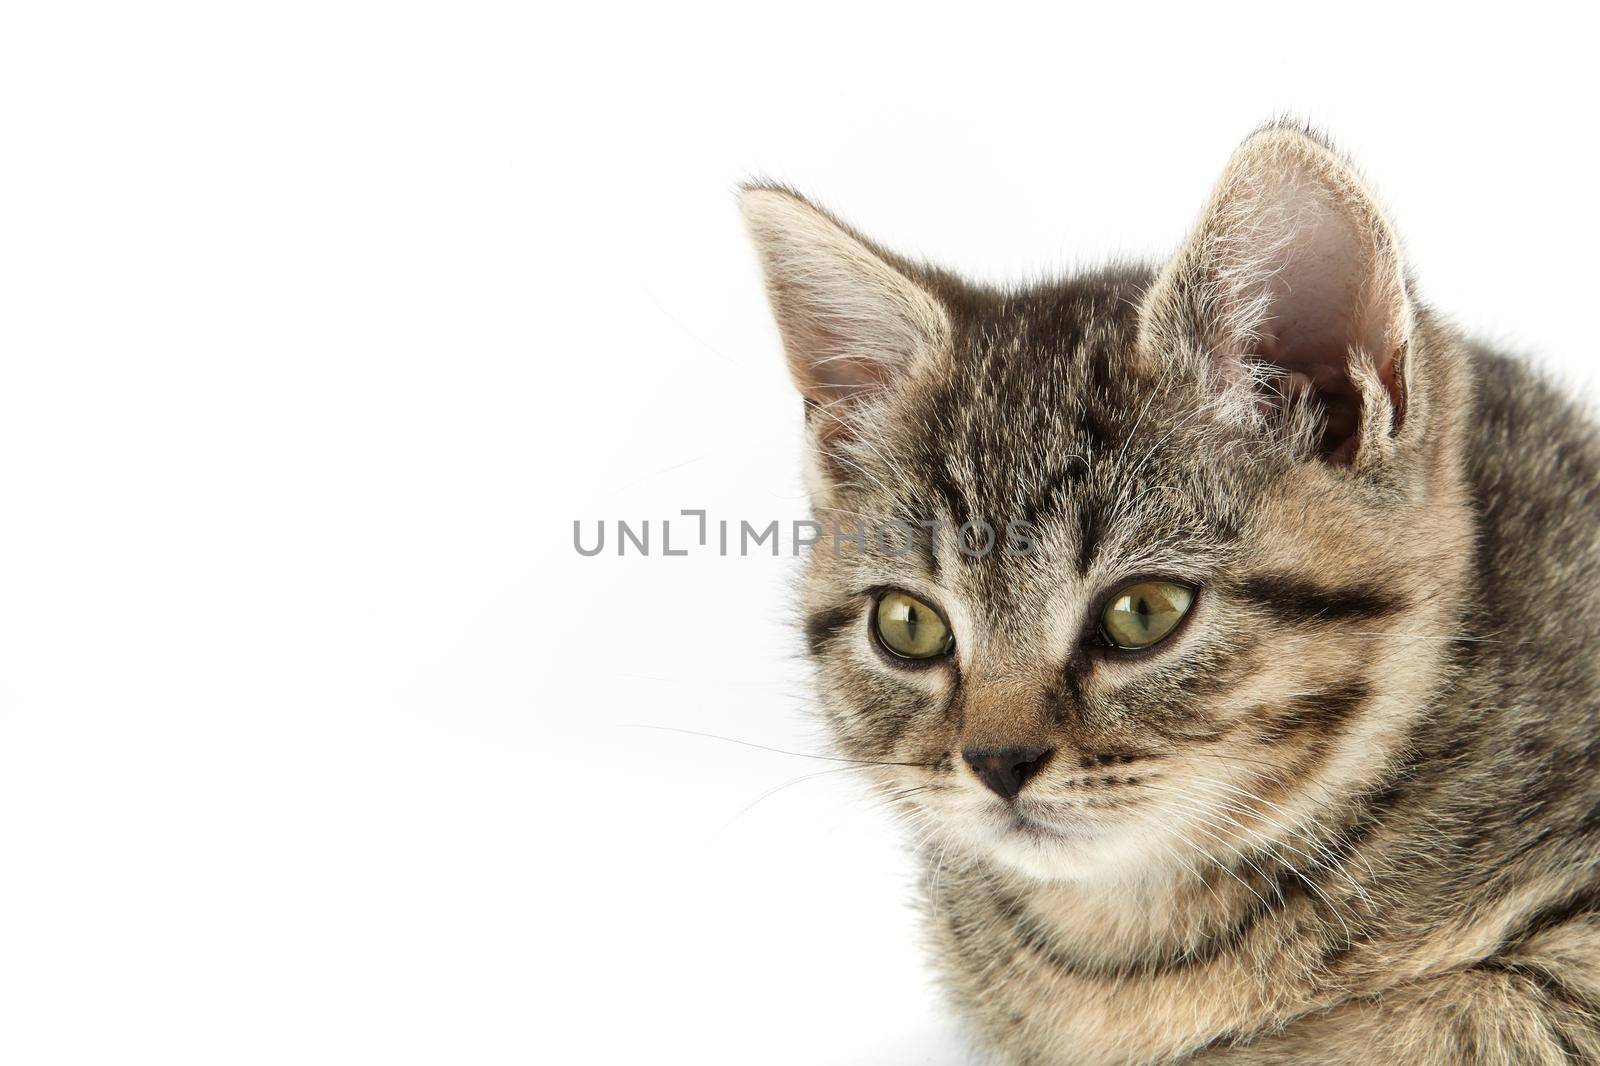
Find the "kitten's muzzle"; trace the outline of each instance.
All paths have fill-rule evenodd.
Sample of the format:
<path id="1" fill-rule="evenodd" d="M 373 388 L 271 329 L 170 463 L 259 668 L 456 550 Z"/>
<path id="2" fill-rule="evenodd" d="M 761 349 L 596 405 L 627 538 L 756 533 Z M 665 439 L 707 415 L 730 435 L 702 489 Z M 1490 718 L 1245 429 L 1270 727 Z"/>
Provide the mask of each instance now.
<path id="1" fill-rule="evenodd" d="M 969 748 L 962 751 L 963 759 L 983 784 L 1002 798 L 1009 801 L 1015 798 L 1030 779 L 1043 769 L 1056 750 L 1050 747 L 1009 747 L 1000 749 Z"/>

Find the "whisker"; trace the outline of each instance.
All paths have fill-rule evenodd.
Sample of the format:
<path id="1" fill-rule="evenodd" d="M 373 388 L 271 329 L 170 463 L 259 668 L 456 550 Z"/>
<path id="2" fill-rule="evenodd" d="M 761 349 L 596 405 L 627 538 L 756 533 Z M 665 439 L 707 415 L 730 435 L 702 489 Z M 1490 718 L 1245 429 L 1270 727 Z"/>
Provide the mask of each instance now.
<path id="1" fill-rule="evenodd" d="M 836 767 L 803 775 L 767 789 L 746 804 L 718 829 L 719 834 L 727 829 L 740 818 L 760 803 L 779 792 L 809 780 L 831 774 L 846 772 L 851 767 Z"/>
<path id="2" fill-rule="evenodd" d="M 678 727 L 645 723 L 623 723 L 623 727 L 671 732 L 723 741 L 729 743 L 785 755 L 862 766 L 889 766 L 914 767 L 928 769 L 936 766 L 938 762 L 884 761 L 859 759 L 799 752 L 716 734 Z"/>

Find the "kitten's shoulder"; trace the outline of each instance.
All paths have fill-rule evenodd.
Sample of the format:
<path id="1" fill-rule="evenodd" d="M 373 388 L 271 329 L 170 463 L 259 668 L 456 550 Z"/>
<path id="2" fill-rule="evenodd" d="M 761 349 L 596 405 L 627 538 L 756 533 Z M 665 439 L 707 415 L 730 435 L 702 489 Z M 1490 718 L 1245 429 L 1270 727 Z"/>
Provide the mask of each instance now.
<path id="1" fill-rule="evenodd" d="M 1562 659 L 1553 650 L 1578 651 L 1600 630 L 1600 569 L 1593 564 L 1600 549 L 1600 429 L 1592 408 L 1535 366 L 1478 344 L 1469 348 L 1475 381 L 1475 402 L 1468 410 L 1468 473 L 1479 517 L 1478 587 L 1495 629 L 1519 635 L 1518 647 L 1531 657 Z M 1551 662 L 1550 666 L 1566 673 L 1571 664 Z"/>
<path id="2" fill-rule="evenodd" d="M 1468 445 L 1469 476 L 1479 492 L 1480 503 L 1500 521 L 1516 524 L 1533 523 L 1524 532 L 1542 541 L 1553 528 L 1600 525 L 1600 427 L 1592 409 L 1534 365 L 1475 343 L 1468 348 L 1475 381 L 1475 403 L 1469 408 Z"/>

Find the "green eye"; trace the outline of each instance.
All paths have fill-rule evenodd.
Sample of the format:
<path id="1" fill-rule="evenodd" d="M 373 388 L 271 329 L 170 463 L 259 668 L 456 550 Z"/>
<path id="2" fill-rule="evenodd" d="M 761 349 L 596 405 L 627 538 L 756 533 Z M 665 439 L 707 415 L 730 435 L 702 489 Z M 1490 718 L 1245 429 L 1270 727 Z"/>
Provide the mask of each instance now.
<path id="1" fill-rule="evenodd" d="M 1114 595 L 1102 613 L 1101 628 L 1106 641 L 1119 648 L 1133 650 L 1150 647 L 1168 636 L 1177 626 L 1189 609 L 1194 599 L 1194 590 L 1186 586 L 1166 581 L 1145 581 L 1126 586 Z"/>
<path id="2" fill-rule="evenodd" d="M 881 644 L 895 655 L 909 659 L 927 659 L 946 654 L 953 646 L 953 636 L 941 616 L 929 605 L 902 592 L 886 592 L 879 598 L 874 615 L 874 629 Z"/>

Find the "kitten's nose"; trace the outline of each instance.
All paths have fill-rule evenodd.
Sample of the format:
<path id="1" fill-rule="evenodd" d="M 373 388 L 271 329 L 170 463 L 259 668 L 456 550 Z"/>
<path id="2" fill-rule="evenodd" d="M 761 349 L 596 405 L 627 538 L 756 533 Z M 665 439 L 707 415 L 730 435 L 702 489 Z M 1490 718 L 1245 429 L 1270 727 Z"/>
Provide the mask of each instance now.
<path id="1" fill-rule="evenodd" d="M 1029 780 L 1043 768 L 1054 753 L 1054 749 L 1047 747 L 1011 747 L 1002 749 L 969 748 L 962 751 L 963 759 L 985 785 L 1004 799 L 1009 800 L 1015 797 Z"/>

